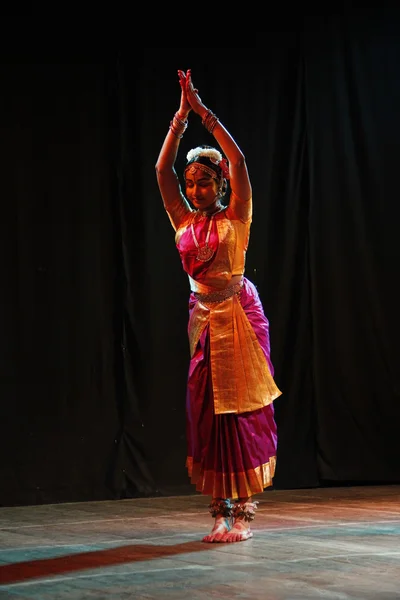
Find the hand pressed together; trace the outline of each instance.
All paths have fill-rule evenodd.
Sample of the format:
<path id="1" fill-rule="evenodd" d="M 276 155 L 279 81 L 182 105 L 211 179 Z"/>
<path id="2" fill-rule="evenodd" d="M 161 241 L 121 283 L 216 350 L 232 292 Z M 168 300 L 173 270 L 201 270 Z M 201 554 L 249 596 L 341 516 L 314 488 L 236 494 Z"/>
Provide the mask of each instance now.
<path id="1" fill-rule="evenodd" d="M 188 114 L 192 110 L 203 118 L 203 116 L 207 110 L 206 106 L 202 102 L 197 90 L 194 86 L 191 75 L 191 70 L 189 69 L 185 72 L 181 70 L 178 70 L 179 81 L 181 88 L 181 103 L 179 111 L 180 118 L 181 117 Z"/>
<path id="2" fill-rule="evenodd" d="M 186 74 L 183 70 L 178 70 L 178 74 L 181 90 L 181 94 L 180 105 L 178 113 L 181 119 L 186 120 L 189 113 L 192 109 L 187 96 L 186 87 L 186 83 L 187 79 Z"/>

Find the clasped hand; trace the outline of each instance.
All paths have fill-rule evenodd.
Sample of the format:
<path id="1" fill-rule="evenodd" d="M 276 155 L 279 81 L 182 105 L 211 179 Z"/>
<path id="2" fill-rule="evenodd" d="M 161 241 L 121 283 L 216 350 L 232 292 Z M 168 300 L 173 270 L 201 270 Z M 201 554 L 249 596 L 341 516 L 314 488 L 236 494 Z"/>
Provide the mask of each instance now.
<path id="1" fill-rule="evenodd" d="M 201 100 L 197 89 L 194 87 L 191 76 L 191 71 L 189 68 L 186 73 L 182 70 L 178 70 L 179 81 L 181 89 L 181 97 L 180 114 L 184 113 L 188 114 L 192 108 L 195 113 L 200 114 L 204 111 L 205 107 Z"/>

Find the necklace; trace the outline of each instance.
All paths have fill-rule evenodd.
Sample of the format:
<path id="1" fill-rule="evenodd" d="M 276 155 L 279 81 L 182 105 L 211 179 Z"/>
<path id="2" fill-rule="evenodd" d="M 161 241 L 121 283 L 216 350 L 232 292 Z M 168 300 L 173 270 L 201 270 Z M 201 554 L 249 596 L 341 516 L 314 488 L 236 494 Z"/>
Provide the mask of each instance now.
<path id="1" fill-rule="evenodd" d="M 224 210 L 224 208 L 226 207 L 219 203 L 216 207 L 216 209 L 215 211 L 211 213 L 206 211 L 197 211 L 200 212 L 201 216 L 206 217 L 212 216 Z"/>
<path id="2" fill-rule="evenodd" d="M 207 262 L 213 257 L 214 253 L 213 249 L 209 247 L 208 243 L 209 241 L 211 230 L 213 218 L 214 214 L 210 218 L 206 239 L 204 246 L 200 246 L 196 237 L 193 222 L 191 225 L 191 229 L 193 240 L 198 251 L 197 252 L 196 260 L 203 262 Z"/>

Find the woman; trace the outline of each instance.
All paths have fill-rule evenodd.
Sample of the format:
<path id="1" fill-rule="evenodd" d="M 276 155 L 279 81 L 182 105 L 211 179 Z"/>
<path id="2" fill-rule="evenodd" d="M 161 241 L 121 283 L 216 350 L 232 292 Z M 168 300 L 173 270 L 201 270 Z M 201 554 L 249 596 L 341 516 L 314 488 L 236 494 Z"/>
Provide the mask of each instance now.
<path id="1" fill-rule="evenodd" d="M 245 260 L 252 214 L 252 190 L 244 156 L 234 139 L 213 112 L 204 105 L 192 82 L 190 69 L 186 72 L 178 70 L 181 92 L 180 106 L 170 125 L 156 164 L 157 179 L 164 206 L 175 232 L 175 239 L 184 270 L 189 276 L 190 289 L 188 330 L 190 351 L 190 361 L 187 389 L 187 466 L 189 475 L 198 492 L 211 496 L 209 511 L 215 520 L 210 534 L 203 538 L 203 542 L 239 542 L 253 537 L 249 523 L 254 519 L 257 505 L 252 496 L 271 486 L 275 470 L 277 439 L 273 402 L 281 393 L 274 381 L 270 356 L 269 325 L 255 286 L 244 276 Z M 188 153 L 184 175 L 186 196 L 182 192 L 174 166 L 181 139 L 188 125 L 188 116 L 191 111 L 197 114 L 221 149 L 205 146 L 195 148 Z M 229 202 L 226 207 L 222 202 L 228 189 L 229 180 Z"/>

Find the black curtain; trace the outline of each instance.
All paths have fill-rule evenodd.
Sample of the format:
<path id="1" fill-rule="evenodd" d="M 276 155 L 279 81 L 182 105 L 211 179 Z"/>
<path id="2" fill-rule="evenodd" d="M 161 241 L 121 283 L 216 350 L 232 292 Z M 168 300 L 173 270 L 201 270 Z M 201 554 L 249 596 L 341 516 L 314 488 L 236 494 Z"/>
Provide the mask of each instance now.
<path id="1" fill-rule="evenodd" d="M 2 94 L 0 100 L 2 184 L 2 251 L 1 358 L 2 380 L 0 453 L 1 459 L 1 502 L 24 504 L 105 497 L 104 474 L 108 469 L 118 427 L 115 363 L 115 334 L 114 315 L 117 309 L 113 287 L 116 271 L 113 249 L 115 243 L 110 196 L 112 175 L 109 158 L 107 89 L 103 66 L 94 63 L 62 62 L 57 64 L 9 59 L 1 65 Z"/>
<path id="2" fill-rule="evenodd" d="M 397 179 L 399 152 L 400 48 L 398 15 L 381 14 L 373 17 L 302 17 L 293 29 L 254 34 L 253 48 L 135 48 L 123 43 L 104 60 L 3 61 L 1 72 L 4 90 L 0 99 L 2 179 L 2 369 L 0 501 L 3 505 L 69 501 L 192 492 L 185 469 L 185 387 L 188 364 L 187 323 L 188 285 L 174 243 L 174 232 L 163 209 L 153 168 L 169 123 L 179 104 L 178 68 L 191 68 L 202 98 L 232 132 L 245 153 L 253 185 L 254 215 L 245 274 L 257 285 L 269 320 L 275 377 L 284 394 L 275 402 L 279 436 L 276 488 L 290 488 L 384 482 L 390 484 L 400 481 L 398 319 L 397 267 L 399 260 Z M 181 174 L 186 152 L 197 143 L 214 143 L 194 114 L 182 142 L 177 167 Z"/>
<path id="3" fill-rule="evenodd" d="M 318 21 L 310 20 L 305 46 L 307 127 L 309 141 L 310 205 L 309 222 L 312 332 L 313 340 L 313 385 L 316 409 L 316 443 L 320 479 L 337 481 L 400 481 L 400 445 L 397 434 L 400 417 L 399 325 L 398 310 L 400 297 L 397 284 L 400 254 L 398 228 L 400 213 L 398 200 L 398 178 L 400 121 L 397 109 L 400 99 L 399 56 L 399 20 L 393 15 L 384 15 L 383 9 L 374 19 L 332 19 L 319 30 Z"/>

